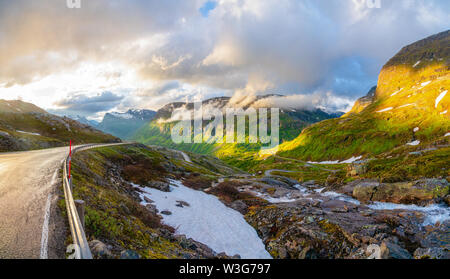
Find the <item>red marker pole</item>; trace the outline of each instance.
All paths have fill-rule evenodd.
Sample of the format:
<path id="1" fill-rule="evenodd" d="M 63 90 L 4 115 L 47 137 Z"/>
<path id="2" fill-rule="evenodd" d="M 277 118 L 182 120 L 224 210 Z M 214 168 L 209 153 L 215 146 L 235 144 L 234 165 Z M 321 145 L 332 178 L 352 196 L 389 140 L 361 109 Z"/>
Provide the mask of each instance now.
<path id="1" fill-rule="evenodd" d="M 70 143 L 69 147 L 70 145 L 69 156 L 69 173 L 68 175 L 70 181 L 71 178 L 71 164 L 72 148 L 72 142 L 70 139 Z"/>

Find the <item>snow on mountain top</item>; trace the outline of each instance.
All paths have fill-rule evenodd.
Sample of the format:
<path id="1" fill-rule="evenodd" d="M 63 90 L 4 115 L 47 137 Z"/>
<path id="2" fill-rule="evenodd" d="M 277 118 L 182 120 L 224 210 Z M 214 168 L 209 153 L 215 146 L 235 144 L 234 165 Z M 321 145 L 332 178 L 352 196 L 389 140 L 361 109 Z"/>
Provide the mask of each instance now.
<path id="1" fill-rule="evenodd" d="M 109 114 L 113 115 L 115 117 L 119 118 L 128 119 L 132 119 L 133 117 L 134 116 L 129 113 L 123 113 L 113 112 Z"/>

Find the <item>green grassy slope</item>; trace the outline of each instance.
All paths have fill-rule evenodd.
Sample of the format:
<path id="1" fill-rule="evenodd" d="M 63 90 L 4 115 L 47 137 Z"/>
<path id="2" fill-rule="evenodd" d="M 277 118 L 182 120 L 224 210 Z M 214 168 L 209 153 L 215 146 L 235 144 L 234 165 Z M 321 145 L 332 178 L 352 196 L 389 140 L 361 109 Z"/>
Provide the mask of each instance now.
<path id="1" fill-rule="evenodd" d="M 359 112 L 350 113 L 338 119 L 325 120 L 306 129 L 295 140 L 281 144 L 279 155 L 282 156 L 316 161 L 323 160 L 341 160 L 360 155 L 367 156 L 377 155 L 391 150 L 398 147 L 408 147 L 408 143 L 420 141 L 419 146 L 409 146 L 409 149 L 425 148 L 438 142 L 445 145 L 450 143 L 450 138 L 443 136 L 450 131 L 450 94 L 444 94 L 450 87 L 450 46 L 449 42 L 450 32 L 447 31 L 413 44 L 404 48 L 384 66 L 380 74 L 378 84 L 373 102 Z M 444 97 L 438 103 L 438 96 Z"/>
<path id="2" fill-rule="evenodd" d="M 120 139 L 104 133 L 91 127 L 65 117 L 63 118 L 53 115 L 47 113 L 43 110 L 31 104 L 20 101 L 8 101 L 0 100 L 0 152 L 29 150 L 67 145 L 70 139 L 74 144 L 112 142 L 119 142 Z"/>

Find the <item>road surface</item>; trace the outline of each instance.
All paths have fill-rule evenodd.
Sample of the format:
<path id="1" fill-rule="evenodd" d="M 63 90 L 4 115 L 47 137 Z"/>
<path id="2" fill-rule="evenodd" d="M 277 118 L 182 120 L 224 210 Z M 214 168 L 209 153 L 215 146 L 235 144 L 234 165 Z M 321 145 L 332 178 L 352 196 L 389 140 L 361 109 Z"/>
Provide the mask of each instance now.
<path id="1" fill-rule="evenodd" d="M 55 239 L 49 235 L 49 222 L 51 225 L 52 210 L 55 206 L 57 198 L 56 192 L 60 183 L 58 172 L 61 167 L 62 162 L 68 154 L 68 147 L 63 147 L 34 151 L 7 153 L 0 153 L 0 258 L 33 258 L 47 258 L 52 253 L 49 243 Z"/>

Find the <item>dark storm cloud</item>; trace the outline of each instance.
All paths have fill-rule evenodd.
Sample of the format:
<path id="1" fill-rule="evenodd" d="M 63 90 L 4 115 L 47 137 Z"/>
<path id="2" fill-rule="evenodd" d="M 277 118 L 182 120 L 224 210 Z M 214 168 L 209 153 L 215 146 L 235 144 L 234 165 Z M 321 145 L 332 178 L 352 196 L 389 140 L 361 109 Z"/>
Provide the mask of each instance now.
<path id="1" fill-rule="evenodd" d="M 94 96 L 89 96 L 82 94 L 77 94 L 69 97 L 63 100 L 56 102 L 55 105 L 59 106 L 65 110 L 72 111 L 82 112 L 83 114 L 88 113 L 95 113 L 109 110 L 120 104 L 124 97 L 115 94 L 111 92 L 104 92 Z"/>

